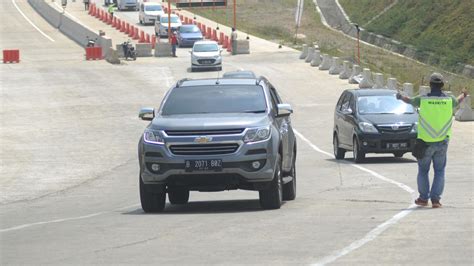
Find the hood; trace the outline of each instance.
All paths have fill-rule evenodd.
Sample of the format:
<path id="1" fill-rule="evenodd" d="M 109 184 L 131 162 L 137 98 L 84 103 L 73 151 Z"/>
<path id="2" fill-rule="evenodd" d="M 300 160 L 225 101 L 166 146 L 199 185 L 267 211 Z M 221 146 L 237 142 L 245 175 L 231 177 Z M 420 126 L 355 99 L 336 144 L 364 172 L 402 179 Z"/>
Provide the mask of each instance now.
<path id="1" fill-rule="evenodd" d="M 160 16 L 164 14 L 164 12 L 162 11 L 144 11 L 144 14 L 148 16 Z"/>
<path id="2" fill-rule="evenodd" d="M 170 26 L 172 28 L 177 28 L 181 26 L 181 23 L 171 23 Z M 168 27 L 168 23 L 163 23 L 165 24 L 160 24 L 161 26 L 166 28 Z"/>
<path id="3" fill-rule="evenodd" d="M 182 37 L 180 38 L 187 39 L 194 39 L 201 38 L 202 40 L 203 36 L 200 32 L 195 32 L 193 33 L 180 33 L 178 34 Z"/>
<path id="4" fill-rule="evenodd" d="M 365 122 L 369 122 L 375 125 L 384 124 L 393 124 L 400 123 L 409 124 L 413 124 L 418 121 L 418 116 L 417 112 L 412 114 L 374 114 L 360 115 L 360 120 Z"/>
<path id="5" fill-rule="evenodd" d="M 150 129 L 161 130 L 204 130 L 221 129 L 244 128 L 264 126 L 269 124 L 268 118 L 266 114 L 228 113 L 230 114 L 207 114 L 183 115 L 159 116 L 154 119 L 150 125 Z"/>
<path id="6" fill-rule="evenodd" d="M 193 56 L 197 57 L 201 57 L 206 58 L 220 56 L 219 51 L 214 51 L 210 52 L 193 52 Z"/>

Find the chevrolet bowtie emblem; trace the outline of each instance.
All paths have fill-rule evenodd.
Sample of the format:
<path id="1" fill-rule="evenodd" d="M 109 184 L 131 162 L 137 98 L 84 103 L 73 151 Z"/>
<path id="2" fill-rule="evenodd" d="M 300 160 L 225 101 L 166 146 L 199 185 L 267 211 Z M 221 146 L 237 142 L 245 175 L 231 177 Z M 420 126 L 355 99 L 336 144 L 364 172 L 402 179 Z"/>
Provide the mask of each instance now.
<path id="1" fill-rule="evenodd" d="M 204 136 L 199 136 L 201 137 L 196 137 L 194 141 L 194 142 L 204 144 L 202 143 L 207 143 L 212 141 L 212 137 Z"/>

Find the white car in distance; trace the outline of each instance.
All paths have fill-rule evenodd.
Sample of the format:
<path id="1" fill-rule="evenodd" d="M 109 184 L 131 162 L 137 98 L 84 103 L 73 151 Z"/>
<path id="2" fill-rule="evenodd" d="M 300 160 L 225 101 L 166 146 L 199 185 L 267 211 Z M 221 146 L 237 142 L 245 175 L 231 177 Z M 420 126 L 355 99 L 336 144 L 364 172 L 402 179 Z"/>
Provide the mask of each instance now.
<path id="1" fill-rule="evenodd" d="M 149 24 L 154 24 L 156 20 L 157 21 L 159 17 L 165 14 L 162 6 L 160 3 L 152 2 L 141 2 L 139 8 L 139 23 L 144 25 Z"/>
<path id="2" fill-rule="evenodd" d="M 159 37 L 167 37 L 168 35 L 168 28 L 170 25 L 171 29 L 171 32 L 176 31 L 182 24 L 182 23 L 179 17 L 175 14 L 171 14 L 170 16 L 170 20 L 168 20 L 168 14 L 164 14 L 160 16 L 159 17 L 155 23 L 155 34 Z M 171 23 L 167 22 L 170 21 Z"/>
<path id="3" fill-rule="evenodd" d="M 194 71 L 198 69 L 214 69 L 219 71 L 222 70 L 222 57 L 221 55 L 222 51 L 219 46 L 217 42 L 213 41 L 209 41 L 198 41 L 194 43 L 191 53 L 191 71 Z"/>

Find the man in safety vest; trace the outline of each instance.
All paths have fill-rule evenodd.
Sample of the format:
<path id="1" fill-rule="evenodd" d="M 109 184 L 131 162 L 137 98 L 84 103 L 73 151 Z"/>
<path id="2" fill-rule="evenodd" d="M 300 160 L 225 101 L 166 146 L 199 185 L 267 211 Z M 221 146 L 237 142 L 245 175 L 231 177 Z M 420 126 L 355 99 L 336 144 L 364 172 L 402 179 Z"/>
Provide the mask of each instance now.
<path id="1" fill-rule="evenodd" d="M 444 79 L 442 75 L 438 73 L 433 73 L 430 77 L 430 84 L 431 92 L 426 96 L 417 96 L 412 99 L 397 92 L 396 98 L 405 102 L 419 108 L 419 116 L 417 128 L 417 138 L 423 140 L 427 146 L 423 156 L 418 159 L 418 171 L 417 180 L 419 196 L 414 203 L 420 206 L 427 206 L 430 198 L 434 209 L 443 206 L 440 202 L 441 196 L 444 188 L 445 170 L 447 159 L 447 153 L 448 145 L 451 133 L 453 110 L 467 95 L 467 90 L 463 89 L 462 94 L 457 98 L 445 95 L 441 90 L 444 85 Z M 433 162 L 434 174 L 433 182 L 430 191 L 429 182 L 429 173 L 431 161 Z"/>

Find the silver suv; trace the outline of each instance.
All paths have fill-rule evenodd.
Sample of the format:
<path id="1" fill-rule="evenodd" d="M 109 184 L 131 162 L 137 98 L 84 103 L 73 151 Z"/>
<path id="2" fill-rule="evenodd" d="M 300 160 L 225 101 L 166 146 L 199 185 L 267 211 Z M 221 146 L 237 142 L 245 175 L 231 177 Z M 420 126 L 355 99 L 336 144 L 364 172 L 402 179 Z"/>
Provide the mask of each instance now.
<path id="1" fill-rule="evenodd" d="M 138 115 L 141 119 L 151 121 L 139 141 L 138 150 L 140 169 L 139 181 L 141 205 L 145 212 L 161 212 L 165 209 L 166 193 L 171 204 L 187 204 L 190 190 L 207 192 L 240 189 L 259 191 L 260 204 L 265 209 L 279 209 L 283 200 L 294 200 L 296 195 L 296 140 L 291 124 L 290 115 L 293 111 L 289 104 L 283 104 L 276 90 L 266 78 L 259 78 L 225 78 L 219 79 L 181 80 L 167 92 L 158 110 L 151 108 L 143 108 Z"/>

